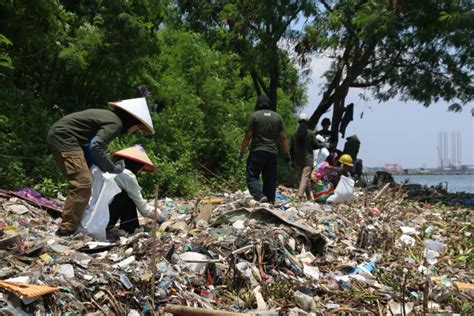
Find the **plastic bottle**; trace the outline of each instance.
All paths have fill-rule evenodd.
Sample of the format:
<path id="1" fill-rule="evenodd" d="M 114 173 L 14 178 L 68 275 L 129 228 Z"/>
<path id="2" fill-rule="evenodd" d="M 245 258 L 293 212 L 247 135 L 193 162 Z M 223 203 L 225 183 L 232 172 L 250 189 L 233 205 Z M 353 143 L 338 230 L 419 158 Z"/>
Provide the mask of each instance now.
<path id="1" fill-rule="evenodd" d="M 366 272 L 373 273 L 371 272 L 375 271 L 376 266 L 376 262 L 377 262 L 381 259 L 382 255 L 380 254 L 375 254 L 371 257 L 370 261 L 359 266 L 358 268 L 365 271 Z"/>
<path id="2" fill-rule="evenodd" d="M 315 302 L 312 297 L 303 293 L 299 291 L 295 291 L 297 292 L 294 292 L 294 298 L 297 305 L 305 311 L 307 312 L 316 311 L 317 307 Z"/>
<path id="3" fill-rule="evenodd" d="M 159 299 L 163 299 L 167 297 L 168 293 L 173 281 L 172 279 L 168 277 L 164 277 L 159 283 L 157 287 L 159 287 L 158 288 L 156 292 L 156 297 L 157 295 Z"/>
<path id="4" fill-rule="evenodd" d="M 425 230 L 425 234 L 429 236 L 433 233 L 433 228 L 432 226 L 428 226 Z"/>
<path id="5" fill-rule="evenodd" d="M 319 180 L 316 184 L 316 192 L 321 192 L 323 189 L 324 188 L 322 182 L 320 181 Z"/>

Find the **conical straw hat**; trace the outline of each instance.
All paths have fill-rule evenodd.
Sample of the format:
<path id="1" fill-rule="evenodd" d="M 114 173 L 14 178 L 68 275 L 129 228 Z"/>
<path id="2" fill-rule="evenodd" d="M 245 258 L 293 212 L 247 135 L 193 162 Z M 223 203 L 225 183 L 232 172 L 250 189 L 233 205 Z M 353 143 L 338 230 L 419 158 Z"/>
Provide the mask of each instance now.
<path id="1" fill-rule="evenodd" d="M 125 158 L 144 164 L 144 169 L 142 170 L 149 172 L 154 172 L 155 168 L 154 164 L 153 163 L 149 158 L 145 152 L 144 148 L 140 145 L 134 145 L 134 146 L 121 150 L 112 154 L 112 156 L 116 156 Z"/>
<path id="2" fill-rule="evenodd" d="M 113 110 L 118 107 L 132 115 L 142 123 L 145 127 L 143 131 L 150 134 L 154 134 L 154 130 L 152 121 L 148 107 L 145 98 L 133 98 L 135 99 L 130 99 L 108 103 L 109 107 Z"/>

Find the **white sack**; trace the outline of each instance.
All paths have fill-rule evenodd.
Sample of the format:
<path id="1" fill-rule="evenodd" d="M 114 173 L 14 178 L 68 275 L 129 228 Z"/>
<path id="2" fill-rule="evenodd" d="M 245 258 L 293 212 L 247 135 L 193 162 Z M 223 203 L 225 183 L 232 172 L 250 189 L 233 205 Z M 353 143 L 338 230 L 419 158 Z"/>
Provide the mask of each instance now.
<path id="1" fill-rule="evenodd" d="M 115 195 L 121 192 L 121 191 L 114 179 L 116 175 L 108 173 L 103 173 L 95 164 L 90 170 L 93 182 L 92 185 L 92 194 L 89 203 L 84 212 L 77 230 L 91 236 L 100 241 L 106 241 L 106 228 L 110 218 L 109 209 L 109 205 L 112 201 Z"/>
<path id="2" fill-rule="evenodd" d="M 344 203 L 348 203 L 352 201 L 355 182 L 351 177 L 341 176 L 338 184 L 334 192 L 334 195 L 331 195 L 327 200 L 327 202 L 335 204 Z"/>

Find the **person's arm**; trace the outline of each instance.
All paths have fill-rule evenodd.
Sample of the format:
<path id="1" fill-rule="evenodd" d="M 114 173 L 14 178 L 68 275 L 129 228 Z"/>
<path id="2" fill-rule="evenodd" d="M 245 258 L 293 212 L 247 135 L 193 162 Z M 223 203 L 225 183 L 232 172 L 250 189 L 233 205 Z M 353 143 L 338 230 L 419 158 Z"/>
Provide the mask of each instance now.
<path id="1" fill-rule="evenodd" d="M 246 130 L 247 130 L 242 142 L 239 154 L 239 159 L 241 160 L 253 136 L 254 124 L 255 124 L 254 115 L 251 115 L 248 120 L 247 122 L 247 126 Z"/>
<path id="2" fill-rule="evenodd" d="M 96 136 L 92 139 L 89 148 L 92 156 L 100 169 L 105 172 L 119 173 L 123 171 L 123 167 L 120 165 L 115 165 L 110 159 L 107 154 L 106 149 L 108 143 L 109 143 L 119 135 L 122 128 L 121 122 L 110 121 L 112 122 L 102 122 L 102 126 L 97 132 Z"/>
<path id="3" fill-rule="evenodd" d="M 292 157 L 294 157 L 295 147 L 295 135 L 291 135 L 289 139 L 289 152 Z"/>
<path id="4" fill-rule="evenodd" d="M 136 176 L 129 170 L 125 169 L 123 173 L 119 174 L 114 178 L 120 188 L 126 191 L 128 196 L 133 200 L 139 212 L 145 217 L 151 218 L 153 213 L 152 210 L 143 197 L 141 192 L 141 188 L 138 183 Z"/>
<path id="5" fill-rule="evenodd" d="M 288 140 L 286 135 L 284 126 L 283 121 L 280 116 L 278 131 L 279 129 L 279 139 L 283 152 L 285 159 L 288 162 L 292 161 L 291 160 L 290 152 L 289 151 Z"/>
<path id="6" fill-rule="evenodd" d="M 288 157 L 290 156 L 288 142 L 286 134 L 284 131 L 285 130 L 282 130 L 279 135 L 279 137 L 283 152 L 284 156 Z"/>
<path id="7" fill-rule="evenodd" d="M 91 141 L 89 148 L 91 154 L 95 161 L 95 162 L 102 171 L 106 172 L 119 173 L 123 171 L 123 167 L 120 165 L 116 165 L 111 161 L 106 152 L 106 142 L 99 136 L 95 136 Z"/>
<path id="8" fill-rule="evenodd" d="M 247 131 L 243 139 L 240 150 L 240 154 L 239 157 L 242 158 L 249 144 L 251 139 L 252 139 L 253 133 L 250 129 L 249 131 Z"/>

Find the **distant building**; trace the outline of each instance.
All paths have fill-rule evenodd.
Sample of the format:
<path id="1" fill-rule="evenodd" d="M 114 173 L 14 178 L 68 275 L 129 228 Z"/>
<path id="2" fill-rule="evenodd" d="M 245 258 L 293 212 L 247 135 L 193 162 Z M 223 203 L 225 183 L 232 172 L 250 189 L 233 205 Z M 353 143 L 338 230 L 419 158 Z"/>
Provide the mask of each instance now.
<path id="1" fill-rule="evenodd" d="M 399 174 L 403 173 L 403 169 L 401 165 L 396 163 L 389 163 L 384 165 L 384 171 L 385 171 L 392 174 Z"/>
<path id="2" fill-rule="evenodd" d="M 457 132 L 451 131 L 451 139 L 449 142 L 448 132 L 438 132 L 438 143 L 437 147 L 438 155 L 438 169 L 443 170 L 457 170 L 461 168 L 462 164 L 462 143 L 461 134 L 458 130 Z"/>

